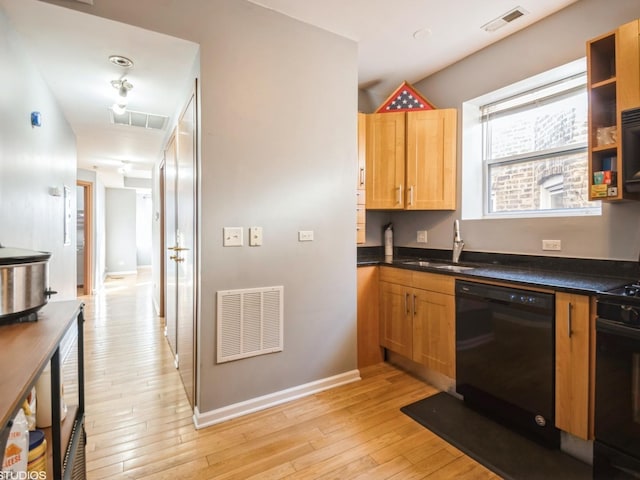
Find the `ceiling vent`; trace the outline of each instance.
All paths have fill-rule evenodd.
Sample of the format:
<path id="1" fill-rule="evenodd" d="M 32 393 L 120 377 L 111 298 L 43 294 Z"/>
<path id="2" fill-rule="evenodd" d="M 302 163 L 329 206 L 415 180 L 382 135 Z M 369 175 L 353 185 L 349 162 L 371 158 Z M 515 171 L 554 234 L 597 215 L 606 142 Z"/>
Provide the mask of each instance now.
<path id="1" fill-rule="evenodd" d="M 495 19 L 487 23 L 480 28 L 488 32 L 492 32 L 498 30 L 498 29 L 528 13 L 526 10 L 519 6 L 515 8 Z"/>
<path id="2" fill-rule="evenodd" d="M 112 124 L 123 125 L 138 127 L 149 129 L 162 130 L 165 128 L 168 120 L 167 116 L 158 115 L 141 112 L 127 110 L 121 115 L 115 115 L 111 108 L 109 109 L 111 122 Z"/>

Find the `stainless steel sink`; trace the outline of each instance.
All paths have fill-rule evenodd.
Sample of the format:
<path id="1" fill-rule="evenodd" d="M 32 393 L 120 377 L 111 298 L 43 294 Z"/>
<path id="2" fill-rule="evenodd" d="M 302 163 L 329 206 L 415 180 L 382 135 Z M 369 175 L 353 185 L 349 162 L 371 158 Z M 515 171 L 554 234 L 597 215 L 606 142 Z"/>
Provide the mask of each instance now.
<path id="1" fill-rule="evenodd" d="M 437 265 L 446 266 L 444 264 L 427 261 L 417 260 L 415 261 L 403 261 L 402 263 L 406 265 L 411 265 L 423 267 L 432 267 L 439 266 Z"/>
<path id="2" fill-rule="evenodd" d="M 473 269 L 474 267 L 458 265 L 441 265 L 437 266 L 434 266 L 434 268 L 451 271 L 457 272 L 461 272 L 467 270 Z"/>
<path id="3" fill-rule="evenodd" d="M 461 272 L 467 270 L 473 269 L 474 267 L 459 265 L 454 265 L 437 262 L 428 261 L 422 260 L 410 260 L 401 262 L 405 265 L 409 265 L 423 267 L 429 267 L 444 270 L 456 272 Z"/>

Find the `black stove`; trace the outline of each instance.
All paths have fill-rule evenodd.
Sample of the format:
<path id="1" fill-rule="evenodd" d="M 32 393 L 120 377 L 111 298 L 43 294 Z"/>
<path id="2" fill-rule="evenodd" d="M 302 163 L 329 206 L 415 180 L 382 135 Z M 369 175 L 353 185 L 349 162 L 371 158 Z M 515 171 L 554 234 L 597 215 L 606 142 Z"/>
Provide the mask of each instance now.
<path id="1" fill-rule="evenodd" d="M 593 455 L 593 479 L 604 480 L 623 478 L 640 478 L 640 282 L 633 282 L 600 294 L 597 298 L 596 338 L 594 430 L 595 435 Z"/>
<path id="2" fill-rule="evenodd" d="M 625 325 L 640 328 L 640 281 L 635 281 L 625 285 L 597 294 L 597 312 L 598 318 L 625 324 Z"/>
<path id="3" fill-rule="evenodd" d="M 640 297 L 640 280 L 609 291 L 605 293 L 612 295 L 623 297 Z"/>

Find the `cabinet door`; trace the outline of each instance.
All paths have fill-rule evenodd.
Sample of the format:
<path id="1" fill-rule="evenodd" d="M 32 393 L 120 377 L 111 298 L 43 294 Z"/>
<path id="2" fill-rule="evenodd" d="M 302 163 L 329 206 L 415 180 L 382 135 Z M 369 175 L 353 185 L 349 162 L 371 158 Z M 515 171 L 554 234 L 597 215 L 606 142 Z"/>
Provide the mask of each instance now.
<path id="1" fill-rule="evenodd" d="M 593 332 L 589 297 L 562 293 L 556 293 L 556 400 L 555 422 L 558 428 L 586 440 L 592 438 L 592 414 L 590 410 L 592 393 L 591 370 L 592 372 L 591 347 Z"/>
<path id="2" fill-rule="evenodd" d="M 454 320 L 455 308 L 453 295 L 447 295 L 435 292 L 414 289 L 412 294 L 413 318 L 413 360 L 445 375 L 451 378 L 455 378 L 455 324 Z"/>
<path id="3" fill-rule="evenodd" d="M 411 298 L 410 289 L 396 284 L 385 282 L 380 282 L 380 344 L 384 347 L 408 358 L 412 358 L 412 323 Z"/>
<path id="4" fill-rule="evenodd" d="M 361 368 L 379 363 L 383 361 L 382 351 L 380 347 L 379 306 L 379 270 L 377 266 L 357 267 L 357 357 L 358 361 L 357 366 Z"/>
<path id="5" fill-rule="evenodd" d="M 617 103 L 619 112 L 631 108 L 640 106 L 640 62 L 639 23 L 638 19 L 618 27 L 615 60 L 617 80 Z M 620 117 L 617 120 L 619 126 Z"/>
<path id="6" fill-rule="evenodd" d="M 419 210 L 456 210 L 456 127 L 457 111 L 452 109 L 419 111 L 407 113 L 406 209 Z"/>
<path id="7" fill-rule="evenodd" d="M 366 168 L 365 146 L 366 138 L 366 115 L 362 113 L 358 113 L 358 167 L 356 187 L 356 193 L 357 201 L 356 203 L 357 213 L 356 234 L 357 244 L 363 244 L 366 240 L 366 219 L 365 204 L 366 192 L 365 188 Z"/>
<path id="8" fill-rule="evenodd" d="M 366 160 L 366 209 L 404 209 L 405 149 L 405 113 L 381 113 L 367 115 L 365 156 Z"/>

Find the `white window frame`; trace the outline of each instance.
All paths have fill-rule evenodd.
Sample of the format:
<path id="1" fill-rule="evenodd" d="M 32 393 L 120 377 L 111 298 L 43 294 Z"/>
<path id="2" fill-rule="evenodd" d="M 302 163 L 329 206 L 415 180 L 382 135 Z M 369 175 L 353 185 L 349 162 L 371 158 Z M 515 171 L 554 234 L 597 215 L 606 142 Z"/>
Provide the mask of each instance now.
<path id="1" fill-rule="evenodd" d="M 462 112 L 462 219 L 559 217 L 601 215 L 601 202 L 595 202 L 593 207 L 578 209 L 569 209 L 504 212 L 489 212 L 489 199 L 488 167 L 483 160 L 483 136 L 482 107 L 541 87 L 585 72 L 586 68 L 586 59 L 582 58 L 571 63 L 551 70 L 463 103 Z M 574 145 L 569 148 L 552 149 L 542 152 L 536 152 L 541 156 L 551 156 L 559 151 L 565 152 L 586 150 L 586 145 Z M 506 159 L 502 158 L 493 162 L 516 161 L 524 157 L 534 159 L 530 154 Z"/>

